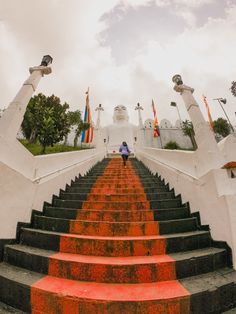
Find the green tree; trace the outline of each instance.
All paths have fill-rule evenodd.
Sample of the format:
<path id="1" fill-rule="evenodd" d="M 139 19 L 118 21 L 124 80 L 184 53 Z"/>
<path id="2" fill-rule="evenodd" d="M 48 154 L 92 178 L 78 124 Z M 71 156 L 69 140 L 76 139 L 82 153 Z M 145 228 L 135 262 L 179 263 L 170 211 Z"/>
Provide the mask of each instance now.
<path id="1" fill-rule="evenodd" d="M 67 116 L 66 112 L 69 107 L 68 103 L 61 104 L 60 99 L 54 95 L 47 97 L 42 94 L 33 97 L 30 102 L 27 108 L 22 125 L 22 129 L 25 136 L 30 142 L 38 140 L 42 147 L 42 153 L 45 153 L 46 146 L 52 146 L 62 140 L 64 136 L 68 133 L 69 125 Z"/>
<path id="2" fill-rule="evenodd" d="M 21 127 L 22 128 L 22 132 L 25 137 L 28 141 L 30 143 L 36 143 L 38 135 L 38 121 L 47 100 L 46 96 L 41 93 L 31 98 L 27 107 Z"/>
<path id="3" fill-rule="evenodd" d="M 180 149 L 180 146 L 174 141 L 169 141 L 165 146 L 164 148 L 167 149 L 173 149 L 171 150 L 176 149 Z"/>
<path id="4" fill-rule="evenodd" d="M 224 137 L 225 137 L 230 134 L 230 126 L 226 119 L 220 118 L 216 119 L 218 120 L 213 121 L 213 124 L 214 132 Z"/>
<path id="5" fill-rule="evenodd" d="M 184 135 L 189 137 L 193 146 L 194 150 L 198 149 L 197 148 L 197 144 L 195 138 L 195 134 L 192 122 L 188 120 L 186 120 L 182 122 L 182 130 Z"/>

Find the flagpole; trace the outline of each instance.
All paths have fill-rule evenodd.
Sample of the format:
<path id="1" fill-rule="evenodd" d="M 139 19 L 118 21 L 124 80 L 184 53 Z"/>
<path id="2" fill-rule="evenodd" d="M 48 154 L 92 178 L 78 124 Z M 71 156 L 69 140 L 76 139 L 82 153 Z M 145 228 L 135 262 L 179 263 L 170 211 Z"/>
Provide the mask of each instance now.
<path id="1" fill-rule="evenodd" d="M 159 137 L 160 139 L 161 149 L 163 149 L 162 139 L 161 138 L 161 132 L 159 127 L 159 135 L 160 133 Z"/>

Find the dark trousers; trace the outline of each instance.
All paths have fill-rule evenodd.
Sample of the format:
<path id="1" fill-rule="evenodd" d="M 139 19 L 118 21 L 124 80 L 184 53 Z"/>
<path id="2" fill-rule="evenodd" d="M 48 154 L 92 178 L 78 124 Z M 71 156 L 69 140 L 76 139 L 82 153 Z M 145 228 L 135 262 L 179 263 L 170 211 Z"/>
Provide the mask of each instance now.
<path id="1" fill-rule="evenodd" d="M 122 155 L 123 162 L 124 166 L 126 166 L 126 162 L 128 159 L 128 155 Z"/>

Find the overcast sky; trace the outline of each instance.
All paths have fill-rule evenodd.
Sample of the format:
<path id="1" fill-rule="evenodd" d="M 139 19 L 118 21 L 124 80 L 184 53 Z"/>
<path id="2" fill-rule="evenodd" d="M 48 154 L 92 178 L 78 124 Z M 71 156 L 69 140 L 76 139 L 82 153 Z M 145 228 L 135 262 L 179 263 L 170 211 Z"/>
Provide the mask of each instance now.
<path id="1" fill-rule="evenodd" d="M 96 114 L 94 110 L 98 104 L 102 103 L 105 110 L 102 114 L 102 125 L 111 124 L 114 105 L 122 104 L 127 106 L 131 122 L 137 124 L 138 118 L 134 108 L 138 101 L 144 107 L 143 118 L 152 118 L 151 99 L 155 101 L 159 120 L 167 118 L 174 122 L 178 118 L 176 109 L 170 106 L 171 101 L 177 102 L 183 119 L 188 118 L 185 107 L 180 96 L 173 90 L 172 76 L 177 73 L 181 74 L 185 83 L 195 89 L 195 96 L 205 116 L 206 112 L 201 96 L 205 93 L 209 102 L 213 119 L 224 115 L 218 103 L 211 99 L 218 97 L 228 98 L 225 108 L 235 125 L 236 98 L 232 96 L 229 90 L 232 81 L 236 79 L 236 0 L 122 0 L 0 0 L 0 108 L 7 107 L 27 77 L 29 67 L 40 64 L 42 55 L 49 54 L 53 57 L 52 74 L 43 78 L 36 93 L 41 92 L 47 95 L 54 94 L 70 104 L 71 110 L 79 109 L 84 111 L 85 95 L 88 85 L 90 89 L 90 100 L 93 118 L 96 122 Z"/>

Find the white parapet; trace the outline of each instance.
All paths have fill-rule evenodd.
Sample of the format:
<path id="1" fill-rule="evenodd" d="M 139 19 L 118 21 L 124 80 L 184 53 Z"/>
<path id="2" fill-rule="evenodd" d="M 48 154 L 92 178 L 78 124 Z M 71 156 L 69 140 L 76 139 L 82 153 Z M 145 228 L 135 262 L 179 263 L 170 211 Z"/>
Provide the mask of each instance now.
<path id="1" fill-rule="evenodd" d="M 236 182 L 236 178 L 231 178 L 228 174 L 226 169 L 209 167 L 208 170 L 204 164 L 202 170 L 199 157 L 200 151 L 193 152 L 171 151 L 156 149 L 144 148 L 138 150 L 136 153 L 137 158 L 143 162 L 151 171 L 154 174 L 158 173 L 170 186 L 170 188 L 174 188 L 176 195 L 181 194 L 183 202 L 189 202 L 191 211 L 195 212 L 199 210 L 202 224 L 210 225 L 212 238 L 217 241 L 225 241 L 232 248 L 233 262 L 234 268 L 236 269 Z M 225 161 L 229 162 L 232 155 L 225 154 Z M 230 148 L 236 153 L 236 144 Z"/>
<path id="2" fill-rule="evenodd" d="M 16 226 L 18 222 L 30 222 L 32 209 L 42 210 L 44 201 L 51 202 L 53 194 L 58 196 L 60 190 L 65 188 L 66 184 L 70 184 L 71 180 L 80 174 L 84 175 L 91 167 L 104 158 L 106 153 L 104 149 L 92 149 L 73 152 L 61 153 L 34 157 L 18 142 L 4 142 L 3 139 L 0 143 L 0 169 L 1 173 L 0 180 L 0 239 L 6 239 L 15 238 L 16 230 Z"/>

